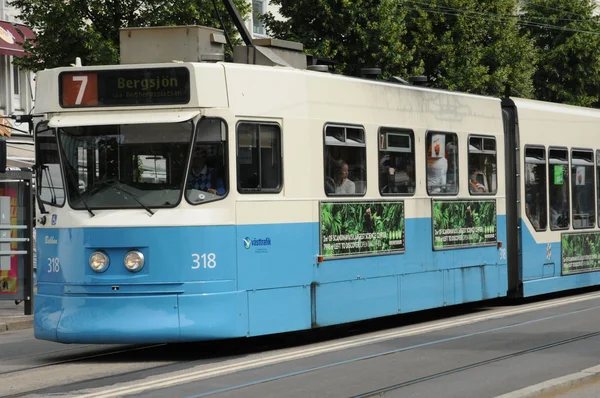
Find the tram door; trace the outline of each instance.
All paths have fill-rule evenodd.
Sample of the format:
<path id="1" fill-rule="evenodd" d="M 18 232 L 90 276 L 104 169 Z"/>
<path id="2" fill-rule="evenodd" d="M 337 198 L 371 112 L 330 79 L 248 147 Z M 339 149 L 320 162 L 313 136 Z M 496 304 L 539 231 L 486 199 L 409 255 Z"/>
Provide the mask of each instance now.
<path id="1" fill-rule="evenodd" d="M 509 99 L 502 100 L 502 108 L 505 138 L 506 168 L 505 176 L 506 184 L 506 215 L 507 247 L 506 247 L 508 270 L 508 295 L 512 297 L 520 297 L 522 294 L 522 240 L 520 222 L 520 204 L 521 196 L 519 188 L 520 186 L 520 158 L 517 111 L 514 103 Z"/>

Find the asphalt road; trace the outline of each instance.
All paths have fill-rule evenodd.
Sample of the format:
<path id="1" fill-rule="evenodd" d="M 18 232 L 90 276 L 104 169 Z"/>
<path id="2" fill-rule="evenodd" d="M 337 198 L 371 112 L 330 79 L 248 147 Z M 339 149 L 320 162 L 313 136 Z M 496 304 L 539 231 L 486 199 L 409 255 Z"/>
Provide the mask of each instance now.
<path id="1" fill-rule="evenodd" d="M 428 312 L 314 332 L 194 344 L 139 346 L 64 345 L 34 340 L 31 330 L 0 333 L 0 396 L 47 396 L 51 394 L 95 398 L 119 396 L 170 397 L 340 397 L 380 396 L 485 398 L 499 395 L 600 364 L 600 292 L 593 292 L 537 301 L 521 305 L 507 305 L 504 301 L 490 303 L 485 307 L 466 306 Z"/>

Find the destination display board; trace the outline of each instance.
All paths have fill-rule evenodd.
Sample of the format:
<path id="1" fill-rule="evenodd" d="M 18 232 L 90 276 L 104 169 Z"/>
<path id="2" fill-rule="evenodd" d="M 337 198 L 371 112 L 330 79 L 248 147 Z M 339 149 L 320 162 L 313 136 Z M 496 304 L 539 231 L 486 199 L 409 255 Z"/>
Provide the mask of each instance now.
<path id="1" fill-rule="evenodd" d="M 190 100 L 190 77 L 189 70 L 184 67 L 171 67 L 167 68 L 118 69 L 110 70 L 95 70 L 62 72 L 59 76 L 59 105 L 64 108 L 97 107 L 164 105 L 187 104 Z"/>

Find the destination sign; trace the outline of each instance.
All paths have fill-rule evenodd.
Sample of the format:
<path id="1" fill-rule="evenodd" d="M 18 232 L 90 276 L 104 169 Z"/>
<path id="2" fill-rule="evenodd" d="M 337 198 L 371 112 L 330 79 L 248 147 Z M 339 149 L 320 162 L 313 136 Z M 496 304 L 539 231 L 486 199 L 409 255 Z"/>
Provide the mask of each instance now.
<path id="1" fill-rule="evenodd" d="M 62 72 L 59 76 L 59 101 L 62 108 L 85 107 L 130 106 L 187 104 L 190 100 L 190 78 L 188 69 L 184 67 L 173 67 L 171 68 L 151 68 Z"/>

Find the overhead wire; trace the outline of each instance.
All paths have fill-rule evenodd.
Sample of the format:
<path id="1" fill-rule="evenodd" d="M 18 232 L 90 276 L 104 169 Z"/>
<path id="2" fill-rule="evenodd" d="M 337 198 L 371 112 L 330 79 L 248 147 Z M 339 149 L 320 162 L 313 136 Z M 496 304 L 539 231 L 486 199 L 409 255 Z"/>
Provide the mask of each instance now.
<path id="1" fill-rule="evenodd" d="M 574 12 L 554 7 L 552 7 L 544 5 L 529 1 L 525 0 L 519 0 L 522 2 L 534 7 L 543 8 L 551 10 L 574 15 L 579 16 L 579 14 Z"/>
<path id="2" fill-rule="evenodd" d="M 600 35 L 600 24 L 598 25 L 599 31 L 594 31 L 571 28 L 555 25 L 523 20 L 518 16 L 511 16 L 467 10 L 444 6 L 438 6 L 430 3 L 426 3 L 414 0 L 404 0 L 408 3 L 412 3 L 425 6 L 426 7 L 411 7 L 406 5 L 402 5 L 403 8 L 411 10 L 429 12 L 453 16 L 457 16 L 461 14 L 466 17 L 476 17 L 495 22 L 500 22 L 504 23 L 516 19 L 517 24 L 522 26 L 529 27 L 542 28 L 561 31 L 579 33 L 585 33 L 597 35 Z M 590 20 L 580 20 L 577 22 L 594 22 Z"/>
<path id="3" fill-rule="evenodd" d="M 455 11 L 463 13 L 470 13 L 485 16 L 495 16 L 501 18 L 521 18 L 516 15 L 494 14 L 496 13 L 467 10 L 441 5 L 435 4 L 428 2 L 412 0 L 404 0 L 407 2 L 413 3 L 451 11 Z M 588 22 L 590 19 L 569 19 L 563 18 L 545 17 L 541 17 L 533 16 L 533 18 L 537 19 L 558 21 L 579 22 Z M 555 10 L 560 11 L 559 8 Z"/>

